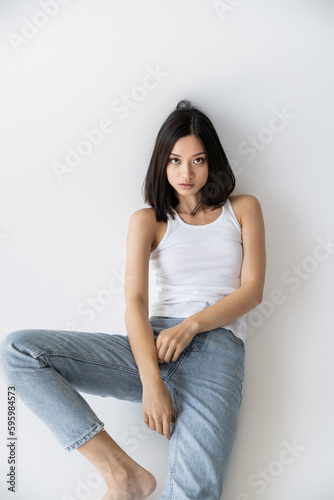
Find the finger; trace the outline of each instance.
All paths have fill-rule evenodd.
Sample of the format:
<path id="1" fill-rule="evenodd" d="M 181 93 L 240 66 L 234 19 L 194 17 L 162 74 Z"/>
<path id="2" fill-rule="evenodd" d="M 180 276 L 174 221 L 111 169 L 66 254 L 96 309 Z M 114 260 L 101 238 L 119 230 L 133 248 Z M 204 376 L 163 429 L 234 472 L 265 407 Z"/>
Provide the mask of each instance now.
<path id="1" fill-rule="evenodd" d="M 156 430 L 159 434 L 163 434 L 163 423 L 160 418 L 160 420 L 156 420 L 155 424 L 156 428 Z"/>
<path id="2" fill-rule="evenodd" d="M 143 417 L 143 420 L 145 424 L 149 427 L 149 419 L 146 413 Z"/>
<path id="3" fill-rule="evenodd" d="M 165 349 L 162 345 L 157 353 L 158 359 L 159 362 L 163 363 L 165 362 L 165 358 L 166 348 Z"/>
<path id="4" fill-rule="evenodd" d="M 171 360 L 174 354 L 175 347 L 170 346 L 167 351 L 163 359 L 167 363 L 171 362 Z"/>
<path id="5" fill-rule="evenodd" d="M 156 342 L 156 348 L 158 352 L 161 347 L 162 345 L 162 340 L 161 331 L 160 333 L 156 339 L 155 344 Z"/>
<path id="6" fill-rule="evenodd" d="M 182 351 L 178 349 L 177 348 L 174 352 L 174 353 L 171 358 L 172 363 L 173 362 L 177 361 L 177 360 L 179 356 Z"/>
<path id="7" fill-rule="evenodd" d="M 150 429 L 155 431 L 156 430 L 155 421 L 153 418 L 149 418 L 149 425 Z"/>
<path id="8" fill-rule="evenodd" d="M 168 440 L 170 440 L 170 423 L 168 419 L 164 419 L 163 422 L 163 433 Z"/>

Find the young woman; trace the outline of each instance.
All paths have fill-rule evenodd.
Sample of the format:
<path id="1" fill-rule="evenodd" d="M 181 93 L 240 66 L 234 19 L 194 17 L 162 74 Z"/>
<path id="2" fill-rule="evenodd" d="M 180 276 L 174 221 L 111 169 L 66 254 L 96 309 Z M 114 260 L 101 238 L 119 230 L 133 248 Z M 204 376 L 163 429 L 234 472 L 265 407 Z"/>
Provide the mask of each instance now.
<path id="1" fill-rule="evenodd" d="M 86 457 L 104 477 L 108 488 L 102 500 L 142 500 L 152 494 L 156 487 L 156 479 L 123 451 L 104 429 L 104 425 L 78 392 L 142 402 L 143 419 L 149 428 L 169 439 L 168 471 L 161 500 L 220 500 L 237 430 L 245 362 L 246 313 L 262 302 L 265 274 L 265 242 L 263 217 L 259 201 L 252 195 L 229 196 L 235 187 L 235 179 L 217 134 L 209 118 L 187 101 L 181 101 L 166 120 L 159 131 L 145 180 L 145 202 L 151 206 L 137 211 L 130 218 L 127 241 L 127 257 L 125 277 L 126 322 L 127 336 L 72 331 L 40 330 L 18 330 L 7 335 L 2 343 L 2 364 L 5 378 L 23 401 L 51 430 L 66 451 L 76 449 Z M 149 316 L 148 283 L 150 262 L 154 270 L 159 288 L 157 301 L 153 304 Z"/>

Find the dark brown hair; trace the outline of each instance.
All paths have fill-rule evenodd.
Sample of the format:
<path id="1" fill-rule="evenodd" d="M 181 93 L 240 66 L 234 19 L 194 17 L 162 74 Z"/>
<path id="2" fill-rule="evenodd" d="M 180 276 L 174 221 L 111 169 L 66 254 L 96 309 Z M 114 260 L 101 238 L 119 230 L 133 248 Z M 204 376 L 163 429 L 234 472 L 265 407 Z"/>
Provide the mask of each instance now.
<path id="1" fill-rule="evenodd" d="M 178 103 L 176 108 L 167 118 L 158 133 L 152 155 L 143 185 L 145 203 L 149 204 L 155 211 L 157 221 L 167 221 L 167 212 L 174 218 L 173 208 L 178 205 L 179 201 L 174 192 L 173 188 L 168 181 L 166 171 L 170 154 L 175 143 L 180 138 L 194 134 L 202 144 L 205 152 L 208 164 L 208 179 L 201 192 L 201 198 L 193 210 L 192 215 L 196 214 L 202 205 L 211 206 L 215 209 L 224 205 L 228 197 L 235 187 L 235 178 L 217 133 L 210 119 L 198 109 L 192 106 L 189 100 L 183 100 Z"/>

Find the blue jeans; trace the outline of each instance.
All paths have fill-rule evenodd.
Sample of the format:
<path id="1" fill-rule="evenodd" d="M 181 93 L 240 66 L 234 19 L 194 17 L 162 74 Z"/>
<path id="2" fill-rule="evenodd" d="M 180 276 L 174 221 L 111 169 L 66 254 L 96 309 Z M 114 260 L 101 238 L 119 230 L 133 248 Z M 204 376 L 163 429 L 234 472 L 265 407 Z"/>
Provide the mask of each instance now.
<path id="1" fill-rule="evenodd" d="M 137 402 L 142 401 L 142 384 L 127 336 L 113 334 L 55 330 L 26 329 L 9 333 L 3 340 L 1 346 L 1 364 L 4 378 L 10 386 L 15 386 L 18 397 L 47 425 L 61 445 L 69 451 L 83 444 L 101 430 L 104 425 L 79 392 Z M 169 443 L 168 471 L 161 499 L 186 500 L 220 500 L 237 430 L 239 413 L 242 397 L 242 384 L 244 376 L 245 354 L 244 343 L 229 330 L 224 328 L 217 329 L 197 334 L 175 362 L 159 364 L 161 375 L 172 397 L 175 409 L 175 423 L 171 425 L 171 437 Z M 149 319 L 156 339 L 160 331 L 182 322 L 184 318 L 151 316 Z"/>

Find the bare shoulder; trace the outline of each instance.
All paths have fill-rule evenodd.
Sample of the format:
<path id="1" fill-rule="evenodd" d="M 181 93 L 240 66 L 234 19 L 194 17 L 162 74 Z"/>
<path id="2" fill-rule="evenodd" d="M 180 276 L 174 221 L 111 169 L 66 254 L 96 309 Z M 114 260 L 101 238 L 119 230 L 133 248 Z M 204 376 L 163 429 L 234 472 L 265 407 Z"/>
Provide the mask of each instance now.
<path id="1" fill-rule="evenodd" d="M 134 232 L 138 238 L 142 239 L 142 238 L 151 240 L 149 241 L 152 246 L 156 236 L 156 228 L 157 224 L 155 212 L 153 208 L 147 207 L 149 208 L 143 208 L 136 211 L 131 215 L 129 226 L 129 231 Z"/>
<path id="2" fill-rule="evenodd" d="M 138 222 L 148 223 L 151 224 L 155 224 L 156 220 L 155 212 L 153 208 L 147 207 L 149 208 L 143 208 L 136 211 L 132 214 L 131 219 L 133 219 Z"/>
<path id="3" fill-rule="evenodd" d="M 255 218 L 262 219 L 262 211 L 260 203 L 258 199 L 252 195 L 245 194 L 239 195 L 230 196 L 229 200 L 232 206 L 234 212 L 238 220 L 241 227 L 246 219 L 250 217 Z"/>

